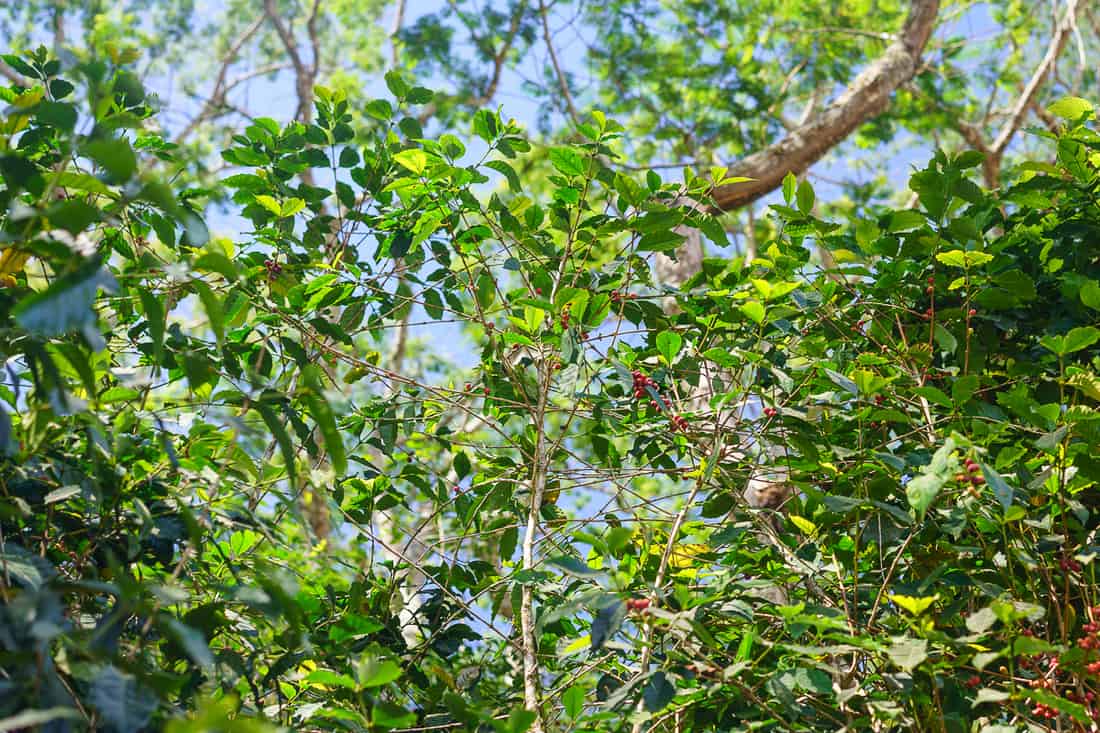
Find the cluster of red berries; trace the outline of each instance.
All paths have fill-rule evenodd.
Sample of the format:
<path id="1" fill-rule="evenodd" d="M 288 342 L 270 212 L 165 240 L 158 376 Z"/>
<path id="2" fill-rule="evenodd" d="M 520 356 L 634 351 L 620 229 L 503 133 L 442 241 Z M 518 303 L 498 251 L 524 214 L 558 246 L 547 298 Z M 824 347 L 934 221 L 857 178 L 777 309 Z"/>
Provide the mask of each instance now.
<path id="1" fill-rule="evenodd" d="M 618 304 L 628 299 L 632 300 L 636 298 L 636 294 L 632 293 L 624 293 L 617 290 L 612 290 L 609 295 L 612 302 Z"/>
<path id="2" fill-rule="evenodd" d="M 644 611 L 650 607 L 651 603 L 650 599 L 646 598 L 629 598 L 625 604 L 628 611 Z"/>
<path id="3" fill-rule="evenodd" d="M 985 482 L 984 477 L 980 474 L 981 466 L 970 458 L 967 458 L 964 463 L 966 472 L 956 474 L 954 478 L 957 483 L 965 485 L 969 494 L 976 498 L 980 495 L 979 486 Z"/>
<path id="4" fill-rule="evenodd" d="M 875 404 L 881 406 L 885 401 L 885 396 L 879 394 L 874 397 Z"/>
<path id="5" fill-rule="evenodd" d="M 1100 707 L 1096 707 L 1097 693 L 1088 688 L 1096 683 L 1096 679 L 1090 679 L 1076 671 L 1073 663 L 1063 668 L 1064 659 L 1055 653 L 1047 652 L 1019 657 L 1016 666 L 1030 678 L 1025 680 L 1028 687 L 1044 691 L 1052 695 L 1058 695 L 1085 708 L 1088 715 L 1096 722 L 1100 722 Z M 1078 639 L 1077 644 L 1088 655 L 1090 651 L 1100 649 L 1100 622 L 1090 621 L 1082 625 L 1083 636 Z M 1037 718 L 1051 720 L 1058 718 L 1060 714 L 1055 706 L 1044 703 L 1035 703 L 1030 712 Z M 1083 665 L 1085 674 L 1093 677 L 1100 676 L 1100 661 L 1092 661 Z M 1093 619 L 1100 617 L 1100 605 L 1089 608 L 1089 617 Z M 1035 637 L 1035 632 L 1028 628 L 1021 628 L 1020 636 Z M 965 683 L 969 687 L 976 687 L 976 674 Z M 999 671 L 1003 675 L 1008 673 L 1006 666 L 1001 666 Z"/>
<path id="6" fill-rule="evenodd" d="M 656 381 L 635 369 L 632 373 L 633 385 L 633 395 L 637 400 L 645 397 L 647 387 L 657 390 L 658 386 Z M 689 426 L 689 420 L 681 415 L 670 415 L 671 429 L 686 432 Z M 649 402 L 649 406 L 654 409 L 662 409 L 667 413 L 671 413 L 671 406 L 667 398 L 661 396 L 660 401 L 652 398 Z"/>
<path id="7" fill-rule="evenodd" d="M 273 280 L 281 274 L 283 268 L 279 263 L 271 259 L 264 259 L 264 266 L 267 271 L 267 276 L 269 280 Z"/>
<path id="8" fill-rule="evenodd" d="M 777 409 L 771 406 L 763 408 L 763 416 L 770 418 L 775 417 L 778 413 Z"/>
<path id="9" fill-rule="evenodd" d="M 930 320 L 934 313 L 933 309 L 930 305 L 924 312 L 921 316 L 923 320 Z"/>
<path id="10" fill-rule="evenodd" d="M 468 382 L 464 386 L 464 391 L 468 392 L 472 390 L 474 386 Z M 483 387 L 482 390 L 483 395 L 488 396 L 490 393 L 490 389 L 487 387 Z"/>
<path id="11" fill-rule="evenodd" d="M 656 381 L 649 377 L 645 376 L 642 372 L 636 370 L 632 372 L 633 388 L 633 394 L 635 398 L 641 398 L 645 396 L 647 387 L 652 387 L 656 390 L 657 386 Z"/>
<path id="12" fill-rule="evenodd" d="M 1037 703 L 1032 710 L 1032 714 L 1040 718 L 1053 719 L 1057 718 L 1059 714 L 1057 710 L 1051 706 L 1043 703 Z"/>
<path id="13" fill-rule="evenodd" d="M 976 486 L 984 483 L 984 477 L 980 474 L 981 466 L 977 462 L 970 458 L 966 458 L 964 462 L 966 473 L 959 473 L 955 475 L 955 481 L 961 483 L 969 483 Z"/>
<path id="14" fill-rule="evenodd" d="M 1063 572 L 1081 572 L 1083 568 L 1082 564 L 1078 561 L 1070 557 L 1062 557 L 1058 563 Z M 1094 636 L 1085 637 L 1080 640 L 1079 645 L 1086 649 L 1100 649 L 1100 640 Z M 1090 642 L 1088 646 L 1083 645 L 1086 642 Z"/>
<path id="15" fill-rule="evenodd" d="M 563 329 L 569 329 L 570 319 L 569 304 L 562 305 L 562 310 L 560 318 L 560 322 Z"/>
<path id="16" fill-rule="evenodd" d="M 935 292 L 935 278 L 931 276 L 926 279 L 928 284 L 925 290 L 925 294 L 931 295 Z"/>

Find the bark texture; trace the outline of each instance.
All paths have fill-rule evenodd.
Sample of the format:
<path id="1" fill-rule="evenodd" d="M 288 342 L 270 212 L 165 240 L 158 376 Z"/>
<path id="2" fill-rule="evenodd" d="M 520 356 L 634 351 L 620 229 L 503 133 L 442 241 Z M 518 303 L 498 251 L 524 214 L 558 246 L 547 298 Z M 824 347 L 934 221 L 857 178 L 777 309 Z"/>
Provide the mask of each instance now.
<path id="1" fill-rule="evenodd" d="M 893 92 L 912 78 L 920 66 L 920 58 L 934 28 L 939 8 L 939 0 L 913 0 L 909 13 L 899 34 L 882 55 L 856 76 L 840 96 L 815 116 L 792 130 L 786 137 L 766 148 L 730 165 L 728 175 L 749 177 L 755 180 L 720 187 L 714 191 L 713 197 L 718 208 L 723 211 L 736 209 L 754 201 L 779 187 L 788 171 L 798 176 L 864 123 L 888 109 Z"/>
<path id="2" fill-rule="evenodd" d="M 889 106 L 892 94 L 915 75 L 920 66 L 920 59 L 935 26 L 940 4 L 939 0 L 912 0 L 910 10 L 901 31 L 881 55 L 866 67 L 835 100 L 818 113 L 794 128 L 781 140 L 730 165 L 727 174 L 732 177 L 747 177 L 754 180 L 718 187 L 712 194 L 717 211 L 731 211 L 751 203 L 779 187 L 787 173 L 801 174 L 864 123 L 885 111 Z M 676 287 L 698 272 L 702 259 L 702 242 L 698 233 L 685 229 L 680 232 L 689 238 L 676 251 L 676 261 L 660 256 L 655 266 L 662 281 Z"/>

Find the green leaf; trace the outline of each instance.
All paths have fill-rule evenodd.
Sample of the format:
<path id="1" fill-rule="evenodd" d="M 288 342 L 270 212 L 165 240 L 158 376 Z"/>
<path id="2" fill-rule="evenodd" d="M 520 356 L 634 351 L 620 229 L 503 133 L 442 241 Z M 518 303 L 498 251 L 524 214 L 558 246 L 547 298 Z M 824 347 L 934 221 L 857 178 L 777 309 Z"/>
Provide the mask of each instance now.
<path id="1" fill-rule="evenodd" d="M 980 384 L 979 376 L 974 375 L 968 375 L 957 378 L 951 385 L 951 396 L 954 403 L 959 406 L 966 404 L 970 400 Z"/>
<path id="2" fill-rule="evenodd" d="M 1033 701 L 1046 705 L 1070 716 L 1083 725 L 1090 725 L 1092 721 L 1088 711 L 1084 706 L 1070 701 L 1060 695 L 1053 694 L 1041 689 L 1020 688 L 1024 696 Z"/>
<path id="3" fill-rule="evenodd" d="M 153 352 L 154 364 L 159 368 L 163 359 L 163 345 L 166 326 L 166 312 L 163 303 L 157 294 L 145 288 L 139 288 L 138 293 L 146 319 L 153 345 Z"/>
<path id="4" fill-rule="evenodd" d="M 815 195 L 812 186 L 806 179 L 799 183 L 796 194 L 797 205 L 802 214 L 808 214 L 812 211 L 815 201 Z"/>
<path id="5" fill-rule="evenodd" d="M 897 594 L 889 594 L 888 599 L 898 605 L 912 615 L 916 616 L 920 616 L 932 606 L 939 598 L 938 594 L 932 596 L 918 597 L 914 597 Z"/>
<path id="6" fill-rule="evenodd" d="M 603 646 L 620 628 L 626 616 L 626 604 L 616 599 L 615 601 L 600 608 L 593 619 L 590 634 L 591 651 L 595 652 L 600 650 Z"/>
<path id="7" fill-rule="evenodd" d="M 210 287 L 204 281 L 196 279 L 191 281 L 192 288 L 197 292 L 205 310 L 210 327 L 214 334 L 219 347 L 224 346 L 224 313 L 221 303 Z"/>
<path id="8" fill-rule="evenodd" d="M 567 573 L 579 577 L 586 578 L 599 577 L 603 572 L 590 567 L 585 563 L 573 557 L 567 556 L 558 556 L 548 560 L 549 564 L 558 568 Z"/>
<path id="9" fill-rule="evenodd" d="M 952 250 L 947 252 L 937 254 L 936 259 L 945 265 L 963 268 L 968 268 L 988 263 L 993 260 L 993 256 L 985 252 L 975 251 Z"/>
<path id="10" fill-rule="evenodd" d="M 763 304 L 758 301 L 750 300 L 740 306 L 740 311 L 754 322 L 760 324 L 764 321 L 765 315 L 765 308 Z"/>
<path id="11" fill-rule="evenodd" d="M 1007 484 L 998 472 L 984 463 L 980 463 L 981 471 L 987 485 L 991 488 L 1002 507 L 1005 512 L 1012 506 L 1014 494 L 1013 488 Z"/>
<path id="12" fill-rule="evenodd" d="M 921 474 L 911 479 L 906 486 L 906 495 L 910 506 L 916 514 L 918 521 L 923 520 L 926 512 L 950 477 L 957 460 L 952 457 L 955 447 L 953 439 L 948 438 L 943 445 L 937 450 L 928 466 L 924 467 Z"/>
<path id="13" fill-rule="evenodd" d="M 575 149 L 568 147 L 555 147 L 550 149 L 549 154 L 550 160 L 556 170 L 567 176 L 582 176 L 585 171 L 585 165 L 584 160 L 581 156 Z"/>
<path id="14" fill-rule="evenodd" d="M 919 212 L 911 210 L 901 210 L 892 213 L 890 219 L 887 229 L 889 233 L 895 233 L 913 230 L 922 227 L 926 222 L 926 217 Z"/>
<path id="15" fill-rule="evenodd" d="M 1069 354 L 1086 348 L 1096 343 L 1100 338 L 1100 329 L 1090 326 L 1073 328 L 1065 337 L 1065 349 L 1063 353 Z"/>
<path id="16" fill-rule="evenodd" d="M 292 486 L 296 484 L 296 466 L 294 449 L 284 425 L 278 418 L 270 405 L 258 402 L 254 405 L 268 429 L 274 437 L 283 457 L 289 481 Z"/>
<path id="17" fill-rule="evenodd" d="M 290 198 L 282 202 L 279 213 L 282 218 L 286 218 L 291 217 L 303 210 L 304 210 L 306 205 L 304 200 L 299 198 Z"/>
<path id="18" fill-rule="evenodd" d="M 394 155 L 394 161 L 417 175 L 421 175 L 426 169 L 428 162 L 428 156 L 424 151 L 416 148 L 412 148 L 403 150 Z"/>
<path id="19" fill-rule="evenodd" d="M 1040 344 L 1057 355 L 1062 356 L 1084 349 L 1100 340 L 1100 331 L 1094 327 L 1088 326 L 1075 328 L 1065 335 L 1049 335 L 1040 339 Z"/>
<path id="20" fill-rule="evenodd" d="M 1082 287 L 1080 291 L 1080 300 L 1087 306 L 1095 310 L 1100 310 L 1100 284 L 1095 280 L 1088 280 Z"/>
<path id="21" fill-rule="evenodd" d="M 934 328 L 934 335 L 936 343 L 940 346 L 941 350 L 946 353 L 952 354 L 956 351 L 958 344 L 957 340 L 954 335 L 937 322 Z"/>
<path id="22" fill-rule="evenodd" d="M 825 373 L 833 383 L 853 395 L 858 396 L 860 392 L 858 385 L 854 381 L 843 375 L 831 369 L 825 368 Z"/>
<path id="23" fill-rule="evenodd" d="M 75 235 L 87 229 L 92 223 L 100 221 L 101 213 L 99 209 L 77 199 L 69 199 L 50 206 L 47 212 L 50 221 L 53 226 L 67 231 Z"/>
<path id="24" fill-rule="evenodd" d="M 35 591 L 41 589 L 53 575 L 53 570 L 47 561 L 21 548 L 17 545 L 8 544 L 5 551 L 0 551 L 0 565 L 9 576 L 13 577 L 23 585 Z"/>
<path id="25" fill-rule="evenodd" d="M 789 206 L 794 200 L 798 183 L 796 177 L 792 172 L 788 172 L 783 179 L 782 186 L 782 192 L 784 200 Z"/>
<path id="26" fill-rule="evenodd" d="M 199 667 L 208 669 L 214 666 L 214 658 L 202 633 L 175 618 L 167 617 L 162 622 L 161 626 L 167 633 L 186 653 L 189 658 Z"/>
<path id="27" fill-rule="evenodd" d="M 358 686 L 355 681 L 350 676 L 327 669 L 314 669 L 305 678 L 305 682 L 314 685 L 322 685 L 328 687 L 340 687 L 352 690 L 357 690 Z"/>
<path id="28" fill-rule="evenodd" d="M 280 216 L 282 208 L 277 199 L 269 195 L 259 194 L 254 197 L 254 200 L 261 206 L 276 216 Z"/>
<path id="29" fill-rule="evenodd" d="M 1067 96 L 1055 102 L 1048 107 L 1047 111 L 1051 114 L 1066 120 L 1076 122 L 1084 115 L 1091 115 L 1094 109 L 1093 105 L 1088 101 L 1079 97 Z"/>
<path id="30" fill-rule="evenodd" d="M 927 649 L 928 643 L 926 639 L 917 639 L 909 637 L 895 637 L 886 651 L 887 655 L 895 665 L 906 671 L 912 671 L 928 658 Z"/>
<path id="31" fill-rule="evenodd" d="M 89 689 L 88 700 L 92 706 L 98 710 L 103 722 L 117 733 L 138 733 L 148 723 L 157 707 L 157 699 L 148 689 L 140 685 L 133 676 L 121 672 L 112 665 L 101 669 L 92 681 Z"/>
<path id="32" fill-rule="evenodd" d="M 970 614 L 966 620 L 966 626 L 969 631 L 976 634 L 982 634 L 989 630 L 998 620 L 996 615 L 990 607 L 984 607 Z"/>
<path id="33" fill-rule="evenodd" d="M 81 152 L 96 162 L 107 173 L 110 180 L 115 183 L 123 183 L 129 180 L 137 170 L 137 159 L 129 142 L 123 139 L 98 139 L 86 143 L 81 147 Z"/>
<path id="34" fill-rule="evenodd" d="M 410 89 L 399 70 L 394 69 L 385 73 L 384 78 L 384 82 L 391 93 L 399 100 L 403 100 Z"/>
<path id="35" fill-rule="evenodd" d="M 364 688 L 369 688 L 382 686 L 400 679 L 403 673 L 401 668 L 395 661 L 387 659 L 383 660 L 368 654 L 362 661 L 359 667 L 359 677 L 360 685 Z"/>
<path id="36" fill-rule="evenodd" d="M 327 454 L 337 478 L 341 478 L 347 473 L 347 462 L 345 448 L 335 415 L 327 400 L 318 392 L 309 391 L 303 396 L 309 408 L 310 414 L 315 421 L 323 437 Z"/>
<path id="37" fill-rule="evenodd" d="M 80 486 L 74 485 L 67 485 L 51 491 L 44 497 L 43 504 L 48 505 L 62 501 L 81 492 Z"/>
<path id="38" fill-rule="evenodd" d="M 381 730 L 406 728 L 414 724 L 417 719 L 416 713 L 408 710 L 395 703 L 383 700 L 375 702 L 371 710 L 371 730 Z"/>
<path id="39" fill-rule="evenodd" d="M 669 680 L 664 671 L 657 670 L 649 679 L 643 690 L 643 701 L 646 710 L 651 713 L 656 713 L 662 710 L 674 699 L 676 692 L 674 685 Z"/>
<path id="40" fill-rule="evenodd" d="M 55 280 L 44 290 L 22 300 L 14 310 L 15 320 L 24 329 L 47 336 L 57 336 L 81 329 L 89 339 L 102 340 L 93 327 L 96 322 L 94 303 L 100 287 L 113 293 L 116 286 L 114 278 L 100 267 L 97 260 L 90 260 L 77 270 Z"/>
<path id="41" fill-rule="evenodd" d="M 513 167 L 504 161 L 496 160 L 485 162 L 486 166 L 502 174 L 506 179 L 510 189 L 514 193 L 520 193 L 523 189 L 519 178 Z"/>
<path id="42" fill-rule="evenodd" d="M 663 360 L 666 364 L 671 365 L 681 349 L 682 345 L 682 337 L 677 333 L 673 331 L 663 331 L 656 336 L 656 346 Z"/>
<path id="43" fill-rule="evenodd" d="M 579 685 L 573 685 L 564 692 L 562 696 L 562 702 L 567 716 L 571 719 L 577 719 L 583 710 L 586 694 L 585 689 Z"/>

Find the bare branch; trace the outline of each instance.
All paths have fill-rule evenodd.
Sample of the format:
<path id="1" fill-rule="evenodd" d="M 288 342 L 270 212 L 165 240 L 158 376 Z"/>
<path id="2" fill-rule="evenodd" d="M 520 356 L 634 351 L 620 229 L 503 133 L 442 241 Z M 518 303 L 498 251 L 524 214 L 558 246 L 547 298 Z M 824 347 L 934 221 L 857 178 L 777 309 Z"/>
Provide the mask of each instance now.
<path id="1" fill-rule="evenodd" d="M 579 117 L 569 87 L 567 80 L 562 70 L 554 47 L 549 25 L 547 10 L 544 0 L 540 0 L 539 7 L 543 30 L 544 38 L 552 65 L 560 87 L 566 108 L 574 124 L 579 124 Z"/>
<path id="2" fill-rule="evenodd" d="M 26 85 L 29 80 L 24 77 L 2 61 L 0 61 L 0 76 L 3 76 L 13 83 L 21 85 Z"/>
<path id="3" fill-rule="evenodd" d="M 398 36 L 403 24 L 406 5 L 406 0 L 397 0 L 395 8 L 395 13 L 392 26 L 389 35 L 391 46 L 391 65 L 396 68 L 399 63 L 399 59 Z"/>
<path id="4" fill-rule="evenodd" d="M 217 110 L 225 106 L 226 80 L 230 68 L 237 59 L 241 49 L 256 33 L 262 25 L 264 16 L 258 16 L 233 42 L 222 59 L 212 92 L 203 105 L 198 115 L 188 123 L 175 140 L 177 144 L 189 137 L 199 125 L 214 115 Z"/>
<path id="5" fill-rule="evenodd" d="M 302 122 L 309 122 L 312 115 L 312 100 L 314 71 L 307 67 L 302 58 L 297 42 L 279 14 L 275 4 L 275 0 L 264 0 L 264 8 L 266 17 L 270 20 L 290 59 L 295 75 L 295 84 L 298 101 L 295 119 Z M 319 0 L 315 0 L 314 11 L 317 9 Z M 316 17 L 314 13 L 309 20 L 311 21 Z"/>
<path id="6" fill-rule="evenodd" d="M 990 147 L 990 153 L 1000 159 L 1014 135 L 1021 125 L 1031 104 L 1064 47 L 1076 24 L 1075 19 L 1077 0 L 1067 0 L 1067 8 L 1063 19 L 1056 27 L 1046 53 L 1022 92 L 1013 108 L 1009 118 L 1006 122 Z"/>
<path id="7" fill-rule="evenodd" d="M 493 71 L 486 87 L 480 95 L 471 103 L 475 106 L 481 106 L 488 103 L 495 96 L 501 77 L 504 63 L 513 46 L 515 38 L 519 30 L 522 19 L 527 7 L 526 0 L 518 5 L 512 17 L 507 35 L 503 43 L 494 56 L 493 61 Z"/>

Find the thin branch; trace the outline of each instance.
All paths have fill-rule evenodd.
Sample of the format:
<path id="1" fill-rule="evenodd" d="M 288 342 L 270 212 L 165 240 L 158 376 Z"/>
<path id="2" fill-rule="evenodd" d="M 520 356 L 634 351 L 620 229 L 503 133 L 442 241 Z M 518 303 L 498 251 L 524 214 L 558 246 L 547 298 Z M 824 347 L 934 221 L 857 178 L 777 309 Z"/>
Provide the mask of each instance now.
<path id="1" fill-rule="evenodd" d="M 1035 97 L 1064 47 L 1075 26 L 1075 17 L 1077 0 L 1067 0 L 1067 8 L 1062 20 L 1056 28 L 1044 57 L 1028 82 L 1013 108 L 1012 113 L 990 147 L 990 152 L 999 158 L 1003 153 L 1021 125 Z"/>
<path id="2" fill-rule="evenodd" d="M 0 76 L 3 76 L 8 79 L 13 83 L 25 86 L 29 83 L 28 79 L 14 70 L 4 62 L 0 60 Z"/>
<path id="3" fill-rule="evenodd" d="M 193 133 L 195 129 L 214 114 L 215 110 L 225 106 L 226 80 L 229 69 L 237 59 L 241 49 L 256 33 L 263 24 L 264 16 L 259 16 L 233 42 L 222 59 L 212 92 L 203 105 L 198 115 L 190 121 L 176 138 L 175 143 L 180 143 Z"/>
<path id="4" fill-rule="evenodd" d="M 574 124 L 580 124 L 579 117 L 569 87 L 566 77 L 561 68 L 552 40 L 548 19 L 547 9 L 544 0 L 540 0 L 539 9 L 543 30 L 544 38 L 552 65 L 558 81 L 567 110 Z"/>
<path id="5" fill-rule="evenodd" d="M 275 0 L 264 0 L 264 6 L 265 16 L 269 19 L 281 41 L 289 57 L 295 73 L 295 83 L 298 100 L 298 104 L 295 115 L 295 119 L 304 123 L 309 122 L 312 112 L 313 73 L 303 60 L 297 43 L 290 31 L 279 14 L 275 4 Z M 319 0 L 315 0 L 315 11 Z"/>
<path id="6" fill-rule="evenodd" d="M 389 35 L 391 47 L 391 64 L 395 69 L 399 64 L 399 41 L 398 37 L 403 24 L 406 7 L 406 0 L 397 0 L 393 22 Z"/>
<path id="7" fill-rule="evenodd" d="M 493 58 L 493 71 L 489 81 L 482 93 L 472 102 L 473 106 L 482 106 L 492 100 L 497 90 L 502 74 L 504 62 L 511 50 L 522 21 L 523 16 L 527 8 L 527 1 L 523 1 L 517 7 L 511 18 L 509 29 L 504 41 Z"/>

